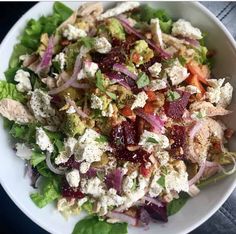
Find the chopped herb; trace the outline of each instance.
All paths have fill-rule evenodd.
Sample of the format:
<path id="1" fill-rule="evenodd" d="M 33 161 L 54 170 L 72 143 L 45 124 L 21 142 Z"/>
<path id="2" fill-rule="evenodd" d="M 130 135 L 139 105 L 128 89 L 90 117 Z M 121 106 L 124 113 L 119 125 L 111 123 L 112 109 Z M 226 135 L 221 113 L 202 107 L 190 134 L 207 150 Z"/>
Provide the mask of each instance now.
<path id="1" fill-rule="evenodd" d="M 142 88 L 146 86 L 150 83 L 149 77 L 144 73 L 140 73 L 138 76 L 138 79 L 136 83 L 137 83 L 138 88 Z"/>
<path id="2" fill-rule="evenodd" d="M 101 135 L 101 136 L 95 139 L 95 141 L 100 143 L 104 143 L 108 142 L 108 140 L 106 136 Z"/>
<path id="3" fill-rule="evenodd" d="M 165 176 L 161 176 L 157 182 L 160 186 L 164 188 L 165 186 Z"/>
<path id="4" fill-rule="evenodd" d="M 87 48 L 89 49 L 93 48 L 95 41 L 95 39 L 91 37 L 85 36 L 87 37 L 83 37 L 78 41 L 81 43 Z"/>
<path id="5" fill-rule="evenodd" d="M 151 137 L 147 138 L 146 142 L 149 143 L 153 143 L 158 144 L 159 142 L 154 138 Z"/>
<path id="6" fill-rule="evenodd" d="M 181 97 L 179 93 L 175 91 L 168 91 L 167 94 L 167 99 L 169 102 L 174 101 L 180 98 Z"/>
<path id="7" fill-rule="evenodd" d="M 112 93 L 113 92 L 106 91 L 106 93 L 111 99 L 116 100 L 117 98 L 116 94 Z"/>
<path id="8" fill-rule="evenodd" d="M 178 59 L 181 65 L 184 66 L 185 66 L 186 62 L 187 63 L 186 59 L 182 56 L 179 56 Z"/>

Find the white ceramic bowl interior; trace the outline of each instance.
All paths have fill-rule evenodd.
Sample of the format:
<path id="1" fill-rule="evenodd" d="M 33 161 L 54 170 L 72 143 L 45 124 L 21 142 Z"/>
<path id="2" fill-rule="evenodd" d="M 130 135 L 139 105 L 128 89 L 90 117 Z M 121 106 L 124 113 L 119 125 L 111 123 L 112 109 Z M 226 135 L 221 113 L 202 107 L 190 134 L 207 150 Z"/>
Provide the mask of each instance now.
<path id="1" fill-rule="evenodd" d="M 57 211 L 54 205 L 48 205 L 46 208 L 40 209 L 35 206 L 30 199 L 29 195 L 33 190 L 30 186 L 30 180 L 24 177 L 24 163 L 14 155 L 14 153 L 10 146 L 8 134 L 0 127 L 1 150 L 0 159 L 0 181 L 5 190 L 18 207 L 30 218 L 36 223 L 50 233 L 63 234 L 67 234 L 71 233 L 75 224 L 84 214 L 79 217 L 71 217 L 67 222 Z M 236 47 L 233 38 L 221 23 L 211 13 L 198 3 L 190 2 L 149 2 L 153 6 L 166 9 L 167 11 L 174 19 L 183 18 L 190 21 L 204 32 L 208 32 L 208 47 L 216 49 L 217 53 L 214 74 L 219 78 L 227 76 L 233 78 L 229 81 L 236 87 L 236 68 L 235 64 L 236 58 Z M 172 234 L 187 233 L 194 229 L 208 219 L 223 203 L 228 197 L 235 187 L 235 174 L 205 189 L 195 198 L 188 201 L 185 207 L 179 213 L 169 218 L 169 223 L 155 223 L 151 224 L 149 229 L 143 232 L 147 234 L 154 234 L 158 233 L 167 234 Z M 42 15 L 50 14 L 53 2 L 41 2 L 36 5 L 25 14 L 14 26 L 7 35 L 3 41 L 0 48 L 0 78 L 4 79 L 3 72 L 8 68 L 8 62 L 14 46 L 28 19 L 32 18 L 36 19 Z M 235 125 L 236 111 L 229 118 L 228 124 L 235 129 Z M 130 227 L 129 234 L 141 233 L 142 229 Z M 73 8 L 78 7 L 82 2 L 67 2 L 67 4 Z M 234 138 L 231 145 L 231 149 L 236 150 L 236 139 Z M 232 109 L 236 110 L 236 95 L 234 95 Z M 112 2 L 104 2 L 104 6 L 111 6 Z"/>

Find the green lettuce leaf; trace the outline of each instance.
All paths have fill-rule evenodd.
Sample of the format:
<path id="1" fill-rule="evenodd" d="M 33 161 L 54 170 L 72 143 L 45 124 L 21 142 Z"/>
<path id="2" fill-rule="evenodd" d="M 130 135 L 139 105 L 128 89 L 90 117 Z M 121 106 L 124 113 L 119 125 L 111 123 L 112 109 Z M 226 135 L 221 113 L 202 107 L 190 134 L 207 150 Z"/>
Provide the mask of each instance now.
<path id="1" fill-rule="evenodd" d="M 89 216 L 79 221 L 76 225 L 72 233 L 73 234 L 97 234 L 99 231 L 99 234 L 127 234 L 127 223 L 117 223 L 111 224 L 104 221 L 98 219 L 98 217 L 94 216 Z"/>
<path id="2" fill-rule="evenodd" d="M 33 202 L 40 208 L 42 208 L 56 199 L 60 197 L 59 189 L 60 185 L 60 181 L 59 178 L 55 178 L 55 177 L 53 178 L 45 178 L 42 185 L 40 194 L 39 192 L 37 192 L 30 195 L 30 196 Z"/>
<path id="3" fill-rule="evenodd" d="M 136 82 L 138 87 L 138 88 L 142 88 L 146 86 L 150 83 L 149 77 L 144 73 L 140 73 L 138 76 L 138 78 Z"/>
<path id="4" fill-rule="evenodd" d="M 34 167 L 35 167 L 40 163 L 46 159 L 46 155 L 44 153 L 40 152 L 39 152 L 35 150 L 36 151 L 33 151 L 30 161 L 31 165 Z"/>
<path id="5" fill-rule="evenodd" d="M 62 21 L 64 21 L 68 18 L 70 17 L 73 12 L 71 8 L 67 7 L 67 6 L 60 2 L 55 2 L 53 6 L 54 13 L 56 13 L 60 16 Z"/>
<path id="6" fill-rule="evenodd" d="M 45 177 L 52 178 L 54 175 L 50 169 L 48 167 L 46 163 L 46 161 L 43 161 L 39 163 L 36 167 L 37 171 L 43 176 Z"/>
<path id="7" fill-rule="evenodd" d="M 12 136 L 18 140 L 23 141 L 26 143 L 34 143 L 36 142 L 35 138 L 36 130 L 36 125 L 32 124 L 26 125 L 20 125 L 16 123 L 14 123 L 11 128 L 9 132 Z"/>
<path id="8" fill-rule="evenodd" d="M 16 85 L 9 83 L 8 83 L 5 81 L 0 81 L 0 100 L 6 98 L 8 98 L 13 99 L 18 101 L 23 102 L 26 100 L 26 97 L 20 92 L 16 89 Z"/>
<path id="9" fill-rule="evenodd" d="M 177 199 L 172 200 L 169 204 L 168 202 L 167 208 L 167 212 L 168 216 L 170 216 L 176 214 L 186 203 L 189 198 L 189 195 L 187 193 L 183 192 L 182 191 L 179 195 L 179 198 Z"/>
<path id="10" fill-rule="evenodd" d="M 12 67 L 14 68 L 10 68 L 4 72 L 5 77 L 7 82 L 11 83 L 16 84 L 16 82 L 14 80 L 15 75 L 17 71 L 19 68 L 20 67 Z"/>

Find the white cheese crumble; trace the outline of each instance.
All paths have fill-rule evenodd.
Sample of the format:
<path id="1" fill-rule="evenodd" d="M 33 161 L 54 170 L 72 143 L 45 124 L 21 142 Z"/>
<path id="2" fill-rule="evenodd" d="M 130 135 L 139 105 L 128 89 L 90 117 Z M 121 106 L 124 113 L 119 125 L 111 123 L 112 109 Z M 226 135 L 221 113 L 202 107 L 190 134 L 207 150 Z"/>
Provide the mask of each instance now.
<path id="1" fill-rule="evenodd" d="M 88 36 L 87 35 L 87 33 L 83 30 L 76 27 L 70 24 L 69 23 L 63 31 L 63 37 L 64 37 L 71 41 L 72 40 L 77 40 L 79 38 Z"/>
<path id="2" fill-rule="evenodd" d="M 88 201 L 88 198 L 87 197 L 83 197 L 85 198 L 78 199 L 77 203 L 80 208 L 84 203 Z"/>
<path id="3" fill-rule="evenodd" d="M 191 85 L 187 85 L 185 88 L 185 91 L 190 93 L 191 94 L 201 93 L 201 91 L 195 86 Z"/>
<path id="4" fill-rule="evenodd" d="M 26 144 L 22 143 L 16 143 L 15 148 L 16 146 L 16 156 L 17 156 L 22 159 L 27 160 L 29 160 L 30 159 L 32 155 L 32 151 Z"/>
<path id="5" fill-rule="evenodd" d="M 30 79 L 30 73 L 25 71 L 21 69 L 17 71 L 15 76 L 14 79 L 14 80 L 19 83 L 16 86 L 17 90 L 20 92 L 27 92 L 31 90 L 32 90 L 32 86 L 29 77 Z"/>
<path id="6" fill-rule="evenodd" d="M 126 176 L 124 180 L 123 179 L 123 183 L 122 187 L 125 194 L 127 194 L 131 193 L 132 189 L 134 185 L 134 179 L 129 176 Z"/>
<path id="7" fill-rule="evenodd" d="M 225 80 L 224 78 L 222 79 L 211 79 L 207 80 L 209 85 L 212 86 L 207 88 L 207 92 L 205 93 L 206 97 L 212 104 L 216 104 L 220 106 L 225 108 L 226 107 L 230 104 L 232 97 L 233 92 L 233 88 L 231 84 L 227 82 L 223 87 L 223 84 Z"/>
<path id="8" fill-rule="evenodd" d="M 188 192 L 189 188 L 188 179 L 188 173 L 184 171 L 176 172 L 178 171 L 172 170 L 171 169 L 170 173 L 165 176 L 165 184 L 167 192 L 171 192 L 169 191 L 174 190 L 179 193 L 181 191 L 183 191 Z"/>
<path id="9" fill-rule="evenodd" d="M 50 153 L 52 153 L 54 148 L 53 145 L 50 140 L 46 133 L 43 129 L 44 128 L 39 127 L 37 128 L 36 129 L 36 144 L 39 146 L 41 150 L 45 151 L 45 150 L 49 152 Z"/>
<path id="10" fill-rule="evenodd" d="M 162 32 L 160 26 L 159 19 L 157 18 L 153 19 L 151 19 L 150 24 L 151 31 L 153 36 L 154 41 L 158 43 L 161 48 L 163 48 L 164 44 L 163 46 Z"/>
<path id="11" fill-rule="evenodd" d="M 103 110 L 102 112 L 102 116 L 107 117 L 112 117 L 114 112 L 114 109 L 112 104 L 110 102 L 107 109 L 108 110 Z"/>
<path id="12" fill-rule="evenodd" d="M 53 60 L 54 61 L 58 62 L 60 66 L 60 69 L 63 70 L 65 66 L 66 61 L 65 56 L 66 55 L 62 52 L 58 53 L 60 54 L 57 54 Z"/>
<path id="13" fill-rule="evenodd" d="M 160 177 L 159 173 L 156 173 L 153 178 L 150 184 L 149 191 L 150 198 L 151 197 L 156 197 L 162 192 L 163 188 L 163 187 L 158 184 L 157 182 L 160 178 Z"/>
<path id="14" fill-rule="evenodd" d="M 169 139 L 165 135 L 159 134 L 145 130 L 141 136 L 140 140 L 139 145 L 143 146 L 147 151 L 153 150 L 154 147 L 159 147 L 157 148 L 163 149 L 167 148 L 169 145 Z"/>
<path id="15" fill-rule="evenodd" d="M 127 11 L 133 10 L 133 9 L 138 7 L 141 4 L 138 2 L 124 2 L 117 5 L 117 6 L 113 8 L 108 10 L 102 14 L 98 17 L 98 20 L 102 20 L 106 18 L 112 17 L 123 13 Z"/>
<path id="16" fill-rule="evenodd" d="M 102 54 L 105 54 L 110 52 L 112 48 L 112 46 L 108 40 L 104 37 L 99 37 L 101 38 L 96 38 L 95 40 L 94 49 L 98 52 Z"/>
<path id="17" fill-rule="evenodd" d="M 165 89 L 167 86 L 167 81 L 163 79 L 158 79 L 154 80 L 151 80 L 151 81 L 148 87 L 149 90 L 154 91 Z"/>
<path id="18" fill-rule="evenodd" d="M 98 198 L 105 194 L 105 191 L 103 187 L 102 182 L 99 178 L 95 177 L 96 178 L 86 179 L 82 179 L 81 182 L 81 191 L 85 194 L 89 194 L 96 198 Z"/>
<path id="19" fill-rule="evenodd" d="M 184 81 L 189 75 L 187 68 L 183 67 L 180 63 L 178 59 L 176 59 L 173 64 L 169 67 L 165 69 L 167 73 L 168 77 L 169 76 L 172 83 L 172 85 L 177 85 Z"/>
<path id="20" fill-rule="evenodd" d="M 94 94 L 92 94 L 91 97 L 91 107 L 92 109 L 96 109 L 103 110 L 103 103 L 102 99 Z"/>
<path id="21" fill-rule="evenodd" d="M 89 169 L 90 167 L 90 163 L 86 162 L 82 162 L 80 165 L 80 172 L 81 174 L 85 174 Z"/>
<path id="22" fill-rule="evenodd" d="M 158 77 L 160 72 L 161 72 L 162 66 L 162 64 L 157 62 L 156 61 L 153 65 L 148 68 L 148 70 L 150 73 L 152 77 L 156 77 L 157 78 Z"/>
<path id="23" fill-rule="evenodd" d="M 31 93 L 30 106 L 33 112 L 36 119 L 40 121 L 45 118 L 49 118 L 53 116 L 55 116 L 55 108 L 54 110 L 51 106 L 51 99 L 53 98 L 41 90 L 40 89 L 36 89 Z"/>
<path id="24" fill-rule="evenodd" d="M 200 30 L 197 28 L 192 26 L 191 23 L 183 19 L 180 19 L 174 23 L 173 24 L 172 31 L 172 35 L 176 36 L 180 35 L 184 37 L 186 37 L 192 39 L 197 39 L 197 40 L 202 38 L 202 34 Z"/>
<path id="25" fill-rule="evenodd" d="M 69 138 L 65 140 L 64 145 L 64 151 L 61 151 L 59 154 L 55 159 L 55 164 L 59 164 L 66 163 L 69 159 L 72 154 L 73 154 L 75 145 L 77 142 L 78 141 L 74 138 L 70 137 Z"/>
<path id="26" fill-rule="evenodd" d="M 161 166 L 164 166 L 168 164 L 170 157 L 168 152 L 166 151 L 162 151 L 158 152 L 159 151 L 155 152 L 155 156 L 158 160 Z"/>
<path id="27" fill-rule="evenodd" d="M 95 77 L 95 75 L 98 69 L 98 64 L 90 61 L 85 61 L 83 65 L 83 69 L 79 72 L 77 76 L 77 80 L 80 80 L 86 78 L 86 77 L 91 78 Z"/>
<path id="28" fill-rule="evenodd" d="M 86 129 L 85 133 L 80 137 L 77 144 L 75 145 L 74 152 L 77 161 L 85 161 L 89 163 L 95 162 L 96 161 L 100 161 L 101 159 L 102 154 L 108 150 L 109 150 L 109 148 L 108 143 L 104 142 L 105 143 L 97 142 L 96 139 L 100 137 L 100 134 L 95 131 L 92 129 Z"/>
<path id="29" fill-rule="evenodd" d="M 80 179 L 80 175 L 78 170 L 77 169 L 73 169 L 73 170 L 67 173 L 66 174 L 66 179 L 70 187 L 75 187 L 75 188 L 79 186 Z"/>
<path id="30" fill-rule="evenodd" d="M 70 106 L 66 112 L 67 114 L 71 114 L 76 113 L 76 111 L 74 107 L 72 106 Z"/>
<path id="31" fill-rule="evenodd" d="M 132 105 L 131 107 L 131 111 L 132 110 L 136 108 L 141 107 L 141 108 L 145 106 L 146 102 L 146 101 L 148 98 L 147 94 L 143 91 L 139 93 L 136 95 L 136 96 L 135 100 Z"/>

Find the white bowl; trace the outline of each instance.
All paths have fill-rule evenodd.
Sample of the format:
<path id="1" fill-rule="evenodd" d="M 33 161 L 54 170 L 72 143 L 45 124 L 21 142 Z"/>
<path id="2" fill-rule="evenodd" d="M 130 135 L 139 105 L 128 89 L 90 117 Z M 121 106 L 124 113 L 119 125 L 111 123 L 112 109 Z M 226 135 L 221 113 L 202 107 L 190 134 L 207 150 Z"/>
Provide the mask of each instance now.
<path id="1" fill-rule="evenodd" d="M 44 229 L 51 233 L 64 234 L 71 233 L 75 224 L 83 215 L 76 217 L 72 217 L 67 221 L 59 214 L 53 205 L 48 205 L 46 208 L 40 209 L 35 206 L 30 199 L 29 195 L 32 190 L 29 179 L 24 177 L 24 163 L 14 155 L 14 153 L 9 144 L 9 139 L 8 134 L 1 126 L 0 131 L 1 146 L 0 163 L 0 180 L 3 187 L 8 194 L 15 203 L 27 216 Z M 220 21 L 211 13 L 199 3 L 191 2 L 149 2 L 153 6 L 166 9 L 174 19 L 183 18 L 190 21 L 204 32 L 208 32 L 208 47 L 213 48 L 217 50 L 216 62 L 214 70 L 214 73 L 218 78 L 228 76 L 234 78 L 236 75 L 236 68 L 235 64 L 236 58 L 236 45 L 233 38 Z M 235 174 L 203 190 L 196 198 L 189 200 L 183 209 L 179 213 L 169 218 L 169 223 L 155 223 L 151 224 L 149 230 L 145 231 L 146 234 L 152 234 L 156 233 L 169 234 L 187 233 L 194 229 L 200 225 L 216 212 L 229 196 L 236 186 Z M 12 28 L 3 41 L 0 48 L 0 73 L 3 80 L 3 72 L 7 69 L 10 56 L 18 38 L 26 23 L 31 17 L 36 19 L 42 15 L 49 14 L 52 10 L 52 6 L 53 2 L 41 2 L 36 5 L 25 14 Z M 132 227 L 128 229 L 130 234 L 139 233 L 144 230 Z M 67 2 L 67 4 L 73 8 L 77 7 L 82 3 L 78 2 Z M 232 140 L 231 149 L 236 150 L 236 139 Z M 227 121 L 231 127 L 235 127 L 234 121 Z M 236 110 L 230 118 L 232 120 L 236 118 Z M 232 78 L 231 82 L 236 88 L 236 80 Z M 236 104 L 236 95 L 234 95 L 233 104 Z M 107 6 L 112 4 L 108 2 L 103 3 Z"/>

